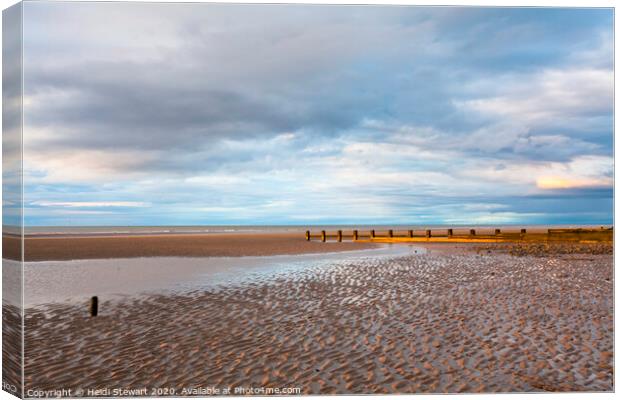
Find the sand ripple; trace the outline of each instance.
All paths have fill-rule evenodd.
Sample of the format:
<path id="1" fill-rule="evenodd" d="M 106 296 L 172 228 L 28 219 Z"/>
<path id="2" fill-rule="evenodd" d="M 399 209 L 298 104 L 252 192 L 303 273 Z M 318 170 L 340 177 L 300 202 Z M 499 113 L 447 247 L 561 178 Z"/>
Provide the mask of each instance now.
<path id="1" fill-rule="evenodd" d="M 213 386 L 300 387 L 304 393 L 387 393 L 541 391 L 607 391 L 613 389 L 612 256 L 604 255 L 541 257 L 512 257 L 508 255 L 433 254 L 386 260 L 368 260 L 301 271 L 271 281 L 185 295 L 134 297 L 119 303 L 103 302 L 100 317 L 88 318 L 86 305 L 59 304 L 26 310 L 26 388 L 49 389 L 66 388 L 153 387 L 192 388 Z"/>

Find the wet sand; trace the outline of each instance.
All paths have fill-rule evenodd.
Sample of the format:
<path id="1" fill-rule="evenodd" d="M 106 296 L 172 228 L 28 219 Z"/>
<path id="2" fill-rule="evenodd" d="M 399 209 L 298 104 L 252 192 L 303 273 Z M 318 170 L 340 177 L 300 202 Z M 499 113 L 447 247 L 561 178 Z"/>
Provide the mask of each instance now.
<path id="1" fill-rule="evenodd" d="M 461 255 L 470 254 L 507 254 L 515 256 L 548 257 L 579 254 L 584 255 L 613 255 L 613 242 L 602 241 L 600 242 L 577 242 L 573 241 L 541 242 L 536 241 L 530 242 L 518 242 L 488 243 L 444 243 L 420 242 L 412 243 L 427 250 L 436 254 L 457 254 Z"/>
<path id="2" fill-rule="evenodd" d="M 22 332 L 21 327 L 22 319 L 21 308 L 7 303 L 3 301 L 2 314 L 2 380 L 5 385 L 4 389 L 9 392 L 17 396 L 21 396 L 22 384 L 22 367 L 23 363 L 22 354 Z"/>
<path id="3" fill-rule="evenodd" d="M 304 269 L 268 281 L 231 285 L 224 290 L 204 289 L 181 295 L 134 296 L 119 302 L 103 301 L 99 317 L 88 317 L 86 304 L 60 303 L 26 309 L 26 389 L 173 388 L 178 396 L 185 389 L 215 387 L 299 387 L 303 393 L 423 393 L 541 391 L 613 391 L 613 256 L 606 254 L 543 254 L 514 256 L 502 251 L 449 251 L 445 247 L 426 254 L 386 259 L 368 259 Z"/>
<path id="4" fill-rule="evenodd" d="M 376 247 L 376 245 L 368 243 L 338 242 L 323 243 L 316 241 L 309 242 L 304 239 L 304 232 L 297 233 L 281 233 L 239 234 L 235 233 L 217 234 L 181 234 L 90 236 L 40 237 L 30 237 L 25 239 L 24 256 L 26 261 L 41 261 L 145 257 L 219 257 L 252 256 L 317 253 L 358 250 Z M 19 238 L 3 236 L 4 258 L 19 259 Z"/>

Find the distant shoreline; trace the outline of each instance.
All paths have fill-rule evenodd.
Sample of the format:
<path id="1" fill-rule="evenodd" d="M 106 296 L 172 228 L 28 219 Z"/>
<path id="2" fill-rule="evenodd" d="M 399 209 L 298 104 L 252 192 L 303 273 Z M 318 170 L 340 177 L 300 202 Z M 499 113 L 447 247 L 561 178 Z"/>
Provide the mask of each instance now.
<path id="1" fill-rule="evenodd" d="M 390 229 L 399 230 L 423 230 L 427 229 L 438 230 L 452 228 L 456 230 L 476 229 L 481 231 L 498 229 L 511 230 L 523 228 L 533 231 L 554 228 L 590 228 L 611 227 L 611 224 L 471 224 L 467 225 L 461 224 L 338 224 L 331 225 L 327 224 L 309 224 L 307 225 L 173 225 L 149 226 L 24 226 L 24 237 L 65 237 L 90 236 L 94 237 L 111 236 L 175 235 L 225 234 L 230 233 L 234 234 L 285 233 L 303 232 L 307 230 L 361 230 L 386 230 Z M 20 227 L 4 225 L 3 230 L 3 236 L 21 236 Z"/>

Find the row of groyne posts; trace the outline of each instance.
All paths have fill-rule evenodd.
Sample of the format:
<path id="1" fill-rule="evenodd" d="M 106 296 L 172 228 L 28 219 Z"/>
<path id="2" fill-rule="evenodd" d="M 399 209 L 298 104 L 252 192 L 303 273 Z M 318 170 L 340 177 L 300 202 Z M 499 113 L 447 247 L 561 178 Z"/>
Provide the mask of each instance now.
<path id="1" fill-rule="evenodd" d="M 310 241 L 314 238 L 320 238 L 321 242 L 326 242 L 328 238 L 335 238 L 338 242 L 342 242 L 345 239 L 349 238 L 354 241 L 366 238 L 371 240 L 379 238 L 383 239 L 388 238 L 429 238 L 445 237 L 449 238 L 456 237 L 463 237 L 463 235 L 454 236 L 454 229 L 447 229 L 445 234 L 433 235 L 432 230 L 428 229 L 424 231 L 424 235 L 415 235 L 413 230 L 408 230 L 406 235 L 395 235 L 392 229 L 387 230 L 387 235 L 377 235 L 376 230 L 372 229 L 365 235 L 358 230 L 352 230 L 351 235 L 344 235 L 342 230 L 337 230 L 335 234 L 328 234 L 325 230 L 321 230 L 319 235 L 313 235 L 310 230 L 307 230 L 305 236 L 307 241 Z M 470 229 L 468 237 L 476 237 L 476 229 Z M 501 233 L 501 229 L 495 229 L 494 234 L 499 236 Z M 526 235 L 526 229 L 520 229 L 520 235 Z"/>
<path id="2" fill-rule="evenodd" d="M 354 241 L 372 241 L 395 242 L 424 241 L 469 241 L 473 242 L 490 241 L 544 240 L 593 241 L 613 241 L 613 227 L 599 227 L 601 228 L 549 229 L 545 230 L 539 229 L 529 232 L 524 228 L 520 228 L 503 231 L 499 228 L 494 228 L 492 232 L 484 233 L 477 232 L 476 229 L 470 229 L 460 233 L 456 233 L 454 228 L 434 230 L 428 229 L 419 232 L 414 230 L 400 231 L 395 233 L 394 229 L 384 230 L 384 234 L 378 234 L 375 229 L 364 231 L 355 229 L 346 234 L 341 229 L 332 233 L 322 230 L 317 235 L 308 230 L 304 233 L 307 241 L 315 239 L 325 242 L 331 239 L 341 242 L 346 239 Z"/>

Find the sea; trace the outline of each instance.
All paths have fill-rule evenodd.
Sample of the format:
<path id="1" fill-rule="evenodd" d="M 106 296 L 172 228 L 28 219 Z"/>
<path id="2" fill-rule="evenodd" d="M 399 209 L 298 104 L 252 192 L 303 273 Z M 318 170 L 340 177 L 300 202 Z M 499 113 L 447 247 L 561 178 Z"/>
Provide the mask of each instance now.
<path id="1" fill-rule="evenodd" d="M 428 225 L 402 224 L 394 224 L 392 225 L 220 225 L 188 226 L 26 226 L 24 230 L 25 236 L 71 236 L 94 235 L 124 235 L 193 234 L 254 233 L 292 233 L 310 230 L 314 233 L 321 230 L 332 231 L 340 230 L 349 231 L 355 229 L 362 231 L 368 231 L 372 229 L 379 231 L 385 231 L 389 229 L 396 231 L 436 229 L 468 229 L 491 230 L 498 228 L 503 228 L 509 230 L 522 228 L 531 229 L 564 228 L 599 228 L 601 225 L 573 225 L 510 225 L 506 224 L 496 225 Z M 3 227 L 3 232 L 12 232 L 11 227 Z"/>

